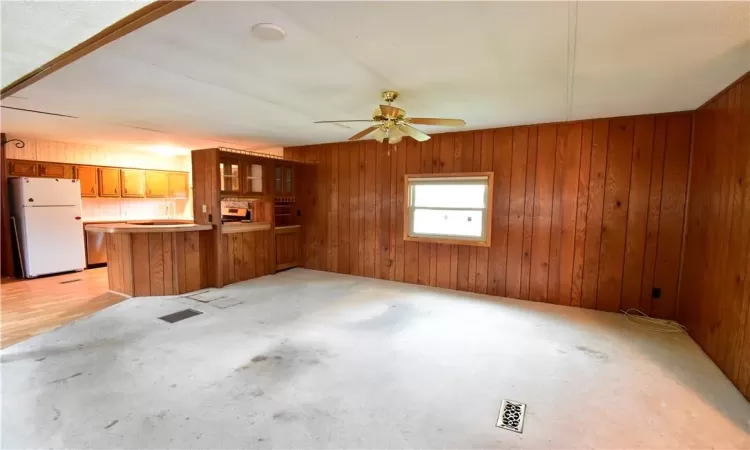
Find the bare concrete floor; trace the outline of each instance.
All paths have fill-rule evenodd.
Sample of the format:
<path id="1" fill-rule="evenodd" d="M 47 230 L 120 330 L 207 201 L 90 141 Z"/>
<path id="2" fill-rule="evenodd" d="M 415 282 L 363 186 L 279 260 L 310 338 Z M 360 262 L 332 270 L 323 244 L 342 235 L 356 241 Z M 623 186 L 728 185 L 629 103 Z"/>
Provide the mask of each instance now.
<path id="1" fill-rule="evenodd" d="M 134 298 L 2 351 L 2 447 L 137 448 L 356 448 L 563 448 L 750 448 L 750 405 L 687 335 L 656 333 L 637 328 L 620 315 L 490 297 L 334 274 L 297 269 L 203 294 L 216 300 L 206 304 L 187 298 Z M 528 404 L 524 433 L 518 434 L 494 427 L 503 397 Z M 171 325 L 156 318 L 188 307 L 205 312 L 201 315 Z"/>

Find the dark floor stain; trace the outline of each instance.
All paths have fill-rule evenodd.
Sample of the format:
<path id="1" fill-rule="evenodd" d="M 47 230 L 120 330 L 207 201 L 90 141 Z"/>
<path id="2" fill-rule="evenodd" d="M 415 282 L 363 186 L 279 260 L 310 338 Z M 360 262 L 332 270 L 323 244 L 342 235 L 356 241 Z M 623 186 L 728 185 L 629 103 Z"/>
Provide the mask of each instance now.
<path id="1" fill-rule="evenodd" d="M 57 421 L 60 418 L 61 414 L 60 410 L 58 409 L 54 406 L 52 406 L 53 411 L 54 409 L 55 415 L 53 418 L 53 421 Z"/>
<path id="2" fill-rule="evenodd" d="M 47 357 L 42 357 L 37 359 L 34 361 L 39 362 L 44 361 L 46 358 Z"/>
<path id="3" fill-rule="evenodd" d="M 294 413 L 286 411 L 281 411 L 276 413 L 272 416 L 274 420 L 277 420 L 287 422 L 295 421 L 299 419 L 298 415 Z"/>
<path id="4" fill-rule="evenodd" d="M 174 388 L 178 387 L 177 386 L 176 384 L 173 384 L 169 387 Z"/>
<path id="5" fill-rule="evenodd" d="M 156 414 L 155 413 L 155 417 L 160 418 L 158 419 L 163 419 L 166 417 L 167 413 L 170 410 L 163 410 Z"/>
<path id="6" fill-rule="evenodd" d="M 555 350 L 559 353 L 563 354 L 567 354 L 569 352 L 560 348 L 558 348 Z"/>
<path id="7" fill-rule="evenodd" d="M 254 388 L 250 393 L 251 396 L 254 397 L 260 397 L 264 395 L 265 393 L 262 389 L 258 388 Z"/>
<path id="8" fill-rule="evenodd" d="M 114 420 L 104 427 L 104 429 L 108 429 L 114 426 L 115 425 L 120 421 L 118 420 Z"/>
<path id="9" fill-rule="evenodd" d="M 83 375 L 83 374 L 81 371 L 70 376 L 63 378 L 51 381 L 49 384 L 54 384 L 64 382 L 73 378 Z"/>
<path id="10" fill-rule="evenodd" d="M 262 438 L 258 438 L 257 441 L 258 442 L 263 442 L 267 439 Z"/>
<path id="11" fill-rule="evenodd" d="M 307 370 L 325 363 L 327 359 L 335 356 L 325 349 L 312 346 L 306 343 L 299 343 L 293 342 L 288 339 L 284 339 L 276 345 L 269 348 L 266 352 L 252 357 L 246 363 L 235 368 L 234 372 L 243 376 L 260 377 L 260 379 L 253 379 L 250 383 L 264 387 L 268 383 L 273 384 L 286 383 L 292 378 L 303 373 Z M 240 396 L 247 395 L 248 391 L 238 394 Z"/>
<path id="12" fill-rule="evenodd" d="M 607 354 L 589 348 L 585 346 L 578 345 L 575 348 L 591 358 L 597 359 L 601 361 L 608 361 L 609 358 Z"/>

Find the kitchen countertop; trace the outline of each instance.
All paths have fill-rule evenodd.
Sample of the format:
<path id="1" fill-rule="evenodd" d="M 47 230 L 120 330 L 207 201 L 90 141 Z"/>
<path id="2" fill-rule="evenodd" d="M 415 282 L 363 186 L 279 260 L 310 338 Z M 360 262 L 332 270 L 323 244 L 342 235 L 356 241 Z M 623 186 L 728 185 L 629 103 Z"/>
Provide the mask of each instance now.
<path id="1" fill-rule="evenodd" d="M 154 221 L 132 221 L 129 223 L 113 223 L 93 224 L 85 225 L 84 230 L 89 231 L 108 233 L 155 233 L 178 232 L 198 231 L 211 230 L 213 225 L 201 225 L 190 222 L 164 225 L 158 224 L 159 220 Z M 138 225 L 139 222 L 156 222 L 152 225 Z"/>
<path id="2" fill-rule="evenodd" d="M 179 221 L 187 223 L 193 223 L 193 219 L 189 218 L 184 219 L 182 218 L 165 218 L 143 219 L 129 219 L 108 218 L 83 218 L 82 221 L 84 224 L 105 223 L 134 223 L 147 221 L 148 222 L 168 221 L 172 222 Z"/>
<path id="3" fill-rule="evenodd" d="M 255 223 L 246 223 L 230 222 L 228 223 L 222 224 L 222 234 L 226 234 L 256 231 L 268 230 L 271 228 L 271 224 L 267 222 Z"/>

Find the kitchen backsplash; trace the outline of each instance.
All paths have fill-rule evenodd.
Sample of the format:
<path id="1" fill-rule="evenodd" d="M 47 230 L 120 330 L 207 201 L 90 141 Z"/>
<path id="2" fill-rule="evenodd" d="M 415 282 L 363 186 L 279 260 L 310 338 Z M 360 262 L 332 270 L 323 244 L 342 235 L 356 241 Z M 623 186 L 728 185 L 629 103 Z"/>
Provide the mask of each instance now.
<path id="1" fill-rule="evenodd" d="M 82 198 L 82 214 L 85 221 L 99 220 L 129 220 L 173 218 L 182 219 L 192 219 L 192 208 L 188 199 L 136 199 L 114 198 Z"/>

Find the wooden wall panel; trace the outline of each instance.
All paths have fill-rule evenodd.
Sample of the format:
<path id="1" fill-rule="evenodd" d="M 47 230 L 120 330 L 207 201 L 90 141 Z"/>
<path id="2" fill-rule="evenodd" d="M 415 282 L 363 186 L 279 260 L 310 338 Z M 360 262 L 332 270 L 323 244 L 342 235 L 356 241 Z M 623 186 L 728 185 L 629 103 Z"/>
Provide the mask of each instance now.
<path id="1" fill-rule="evenodd" d="M 193 232 L 107 234 L 106 239 L 107 252 L 110 257 L 107 270 L 110 290 L 132 296 L 157 296 L 182 294 L 211 286 L 207 275 L 210 270 L 204 249 L 207 245 L 201 245 L 201 241 L 209 242 L 213 231 L 191 231 Z"/>
<path id="2" fill-rule="evenodd" d="M 221 243 L 223 257 L 222 264 L 226 269 L 223 273 L 224 284 L 231 284 L 275 273 L 276 268 L 270 266 L 271 259 L 268 253 L 272 230 L 264 230 L 238 233 L 222 234 Z M 282 241 L 281 245 L 276 245 L 276 255 L 275 261 L 286 261 L 290 256 L 283 252 L 299 251 L 284 245 L 286 241 Z M 191 259 L 194 255 L 190 251 L 185 250 L 187 271 L 190 274 Z M 185 245 L 187 249 L 191 248 L 193 243 L 186 240 Z M 295 253 L 294 258 L 299 257 Z"/>
<path id="3" fill-rule="evenodd" d="M 302 235 L 303 267 L 474 292 L 608 310 L 651 305 L 660 316 L 675 317 L 674 295 L 679 267 L 692 113 L 667 114 L 439 134 L 422 144 L 408 138 L 393 147 L 369 141 L 287 148 L 284 157 L 302 161 L 317 160 L 315 185 L 303 201 L 315 207 Z M 490 170 L 495 173 L 491 247 L 485 249 L 460 245 L 404 242 L 404 174 L 468 172 Z M 651 300 L 651 288 L 659 287 L 668 296 Z M 338 251 L 331 253 L 334 232 Z"/>
<path id="4" fill-rule="evenodd" d="M 695 112 L 692 161 L 690 165 L 688 206 L 682 268 L 679 274 L 678 319 L 687 326 L 689 333 L 746 397 L 750 399 L 750 270 L 750 150 L 750 74 L 746 75 Z M 652 309 L 656 315 L 668 315 L 674 307 L 674 291 L 677 281 L 671 267 L 673 255 L 678 244 L 671 234 L 676 232 L 674 221 L 685 214 L 680 204 L 684 199 L 676 192 L 666 192 L 686 176 L 688 163 L 674 147 L 682 146 L 681 130 L 689 126 L 681 120 L 666 123 L 663 170 L 664 192 L 659 210 L 661 221 L 655 259 L 655 282 L 664 283 L 663 292 L 664 302 L 660 305 L 655 302 Z"/>

